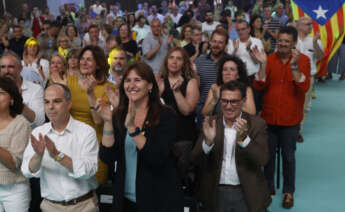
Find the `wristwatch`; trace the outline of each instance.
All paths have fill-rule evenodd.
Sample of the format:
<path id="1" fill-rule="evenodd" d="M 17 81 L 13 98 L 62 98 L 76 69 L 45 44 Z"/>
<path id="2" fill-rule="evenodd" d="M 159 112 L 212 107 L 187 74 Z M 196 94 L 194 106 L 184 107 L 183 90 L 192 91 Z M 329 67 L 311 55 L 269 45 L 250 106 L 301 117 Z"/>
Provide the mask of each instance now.
<path id="1" fill-rule="evenodd" d="M 297 65 L 293 66 L 291 66 L 291 71 L 295 71 L 299 70 L 299 66 Z"/>
<path id="2" fill-rule="evenodd" d="M 55 160 L 57 161 L 61 161 L 64 157 L 65 156 L 63 152 L 61 152 L 56 156 Z"/>
<path id="3" fill-rule="evenodd" d="M 129 132 L 129 136 L 132 137 L 134 137 L 140 134 L 141 132 L 140 128 L 138 127 L 136 127 L 134 132 L 132 133 Z"/>

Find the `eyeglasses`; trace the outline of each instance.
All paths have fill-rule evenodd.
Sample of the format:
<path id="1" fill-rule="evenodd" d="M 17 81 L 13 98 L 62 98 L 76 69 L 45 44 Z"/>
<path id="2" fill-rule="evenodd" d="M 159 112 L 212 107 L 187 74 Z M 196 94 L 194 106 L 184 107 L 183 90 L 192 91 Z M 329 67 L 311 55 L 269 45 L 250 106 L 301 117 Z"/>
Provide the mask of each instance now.
<path id="1" fill-rule="evenodd" d="M 241 101 L 241 99 L 232 99 L 230 100 L 221 98 L 220 100 L 221 104 L 225 106 L 229 104 L 229 103 L 233 106 L 239 106 Z"/>

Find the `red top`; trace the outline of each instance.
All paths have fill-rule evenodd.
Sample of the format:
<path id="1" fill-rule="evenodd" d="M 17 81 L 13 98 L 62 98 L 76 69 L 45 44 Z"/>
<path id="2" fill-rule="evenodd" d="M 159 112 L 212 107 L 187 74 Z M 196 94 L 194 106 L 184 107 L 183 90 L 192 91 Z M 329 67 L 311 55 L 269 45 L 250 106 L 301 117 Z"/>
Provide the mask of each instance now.
<path id="1" fill-rule="evenodd" d="M 266 81 L 260 81 L 254 80 L 254 87 L 258 90 L 264 90 L 262 113 L 261 114 L 262 118 L 270 125 L 293 126 L 299 123 L 303 117 L 303 109 L 305 97 L 305 94 L 309 88 L 310 80 L 310 70 L 311 70 L 309 58 L 302 53 L 297 63 L 299 67 L 299 71 L 304 74 L 305 78 L 302 82 L 296 82 L 293 78 L 290 63 L 291 57 L 286 64 L 283 64 L 280 59 L 277 52 L 276 52 L 269 55 L 267 59 L 266 74 Z"/>

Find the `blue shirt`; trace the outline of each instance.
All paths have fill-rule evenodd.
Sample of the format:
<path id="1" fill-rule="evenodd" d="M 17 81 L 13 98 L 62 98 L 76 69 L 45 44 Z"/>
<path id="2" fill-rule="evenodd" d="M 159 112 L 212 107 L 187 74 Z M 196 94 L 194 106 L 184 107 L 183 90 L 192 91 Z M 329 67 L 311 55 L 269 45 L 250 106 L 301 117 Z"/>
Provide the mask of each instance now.
<path id="1" fill-rule="evenodd" d="M 135 142 L 129 135 L 127 131 L 127 133 L 125 143 L 125 159 L 126 167 L 125 178 L 124 197 L 128 199 L 133 202 L 136 202 L 136 184 L 137 164 L 137 147 Z"/>

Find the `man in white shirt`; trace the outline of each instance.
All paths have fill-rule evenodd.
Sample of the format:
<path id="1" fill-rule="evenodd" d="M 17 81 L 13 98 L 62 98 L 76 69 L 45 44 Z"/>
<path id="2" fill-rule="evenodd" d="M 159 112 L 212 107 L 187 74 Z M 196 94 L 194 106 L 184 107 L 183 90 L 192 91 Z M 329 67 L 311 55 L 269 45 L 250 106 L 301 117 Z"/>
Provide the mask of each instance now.
<path id="1" fill-rule="evenodd" d="M 94 176 L 97 170 L 98 144 L 96 134 L 93 128 L 79 121 L 73 119 L 69 111 L 72 105 L 70 91 L 65 85 L 59 84 L 51 84 L 46 88 L 44 96 L 44 107 L 46 114 L 50 121 L 43 125 L 34 129 L 30 138 L 30 143 L 25 150 L 21 169 L 24 175 L 29 178 L 35 177 L 41 179 L 41 195 L 44 199 L 41 204 L 41 208 L 43 212 L 65 211 L 70 212 L 99 211 L 97 204 L 97 198 L 93 190 L 97 188 L 97 182 Z"/>
<path id="2" fill-rule="evenodd" d="M 182 15 L 183 14 L 179 13 L 179 9 L 177 5 L 173 5 L 175 6 L 172 6 L 171 11 L 173 11 L 169 14 L 173 22 L 177 25 L 179 21 L 182 16 Z"/>
<path id="3" fill-rule="evenodd" d="M 312 92 L 315 79 L 315 76 L 317 72 L 317 67 L 316 65 L 317 61 L 323 57 L 323 47 L 320 38 L 320 34 L 318 33 L 313 37 L 308 35 L 312 32 L 313 27 L 311 18 L 303 17 L 298 20 L 297 25 L 298 37 L 298 41 L 296 47 L 300 52 L 308 56 L 310 60 L 311 69 L 310 78 L 310 86 L 308 90 L 305 95 L 304 110 L 304 117 L 300 124 L 300 133 L 297 142 L 303 142 L 304 140 L 302 136 L 302 132 L 305 120 L 306 120 L 307 112 L 310 110 L 311 106 Z"/>
<path id="4" fill-rule="evenodd" d="M 43 88 L 39 85 L 22 79 L 21 74 L 22 68 L 21 61 L 17 55 L 13 51 L 8 51 L 3 54 L 1 58 L 0 64 L 0 76 L 5 76 L 10 78 L 15 81 L 22 95 L 24 104 L 24 108 L 22 114 L 31 124 L 32 128 L 36 127 L 44 123 L 45 119 L 43 105 Z"/>
<path id="5" fill-rule="evenodd" d="M 202 134 L 192 152 L 191 161 L 195 164 L 200 166 L 201 175 L 198 195 L 204 206 L 204 211 L 211 212 L 239 211 L 243 212 L 254 211 L 265 211 L 271 201 L 267 184 L 261 168 L 267 163 L 269 158 L 267 141 L 266 124 L 260 117 L 241 112 L 241 108 L 246 98 L 246 85 L 237 81 L 232 81 L 222 85 L 220 92 L 221 113 L 215 117 L 208 117 L 204 119 Z"/>
<path id="6" fill-rule="evenodd" d="M 245 64 L 246 64 L 248 75 L 250 77 L 254 77 L 254 75 L 258 72 L 260 68 L 260 64 L 253 57 L 251 53 L 252 49 L 257 47 L 260 52 L 263 48 L 263 45 L 261 40 L 250 36 L 250 27 L 248 23 L 244 20 L 241 20 L 241 21 L 237 23 L 236 29 L 238 33 L 239 37 L 239 40 L 237 40 L 229 41 L 228 50 L 228 54 L 236 56 L 242 59 Z"/>
<path id="7" fill-rule="evenodd" d="M 206 12 L 205 18 L 205 22 L 202 23 L 202 32 L 205 32 L 210 36 L 212 33 L 220 23 L 216 21 L 214 21 L 214 17 L 212 11 L 210 11 L 210 10 Z"/>
<path id="8" fill-rule="evenodd" d="M 151 9 L 152 13 L 151 15 L 147 17 L 147 19 L 151 25 L 152 20 L 156 18 L 158 18 L 162 24 L 164 21 L 164 16 L 162 14 L 158 13 L 158 10 L 156 5 L 152 5 Z"/>

